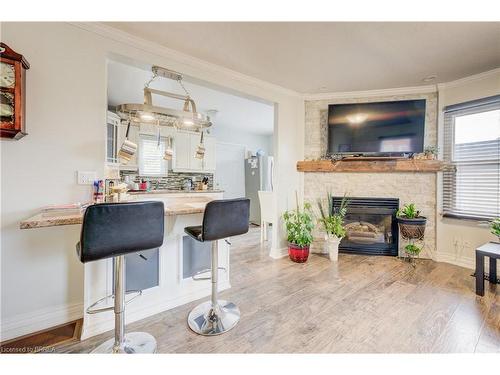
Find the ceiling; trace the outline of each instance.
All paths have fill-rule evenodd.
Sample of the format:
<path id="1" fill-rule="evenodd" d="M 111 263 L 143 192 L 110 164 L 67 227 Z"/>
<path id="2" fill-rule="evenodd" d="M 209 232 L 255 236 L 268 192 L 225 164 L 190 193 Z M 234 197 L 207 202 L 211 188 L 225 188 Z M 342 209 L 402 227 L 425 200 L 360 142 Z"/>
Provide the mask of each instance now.
<path id="1" fill-rule="evenodd" d="M 274 115 L 274 106 L 209 88 L 189 82 L 184 81 L 185 86 L 196 103 L 198 112 L 204 113 L 214 109 L 218 111 L 215 116 L 210 115 L 214 126 L 259 135 L 269 135 L 273 133 Z M 143 92 L 144 85 L 152 76 L 151 67 L 141 68 L 115 61 L 109 61 L 108 68 L 108 105 L 113 106 L 126 103 L 143 103 L 144 99 Z M 184 91 L 177 82 L 166 78 L 157 77 L 149 87 L 184 95 Z M 183 102 L 176 100 L 153 95 L 153 104 L 178 109 L 182 109 Z"/>
<path id="2" fill-rule="evenodd" d="M 430 83 L 421 81 L 432 74 L 438 77 L 432 83 L 449 81 L 496 68 L 500 66 L 500 23 L 450 23 L 440 22 L 380 23 L 333 22 L 329 23 L 293 22 L 261 22 L 247 23 L 225 22 L 201 22 L 197 23 L 181 22 L 122 22 L 106 24 L 129 33 L 215 64 L 303 93 L 338 92 L 416 86 Z"/>

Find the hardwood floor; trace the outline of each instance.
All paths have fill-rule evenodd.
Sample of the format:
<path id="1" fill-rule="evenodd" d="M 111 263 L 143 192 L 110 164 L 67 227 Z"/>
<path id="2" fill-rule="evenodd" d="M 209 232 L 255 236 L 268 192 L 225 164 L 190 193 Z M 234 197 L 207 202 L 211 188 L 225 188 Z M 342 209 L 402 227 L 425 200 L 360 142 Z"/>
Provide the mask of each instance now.
<path id="1" fill-rule="evenodd" d="M 157 338 L 159 353 L 370 353 L 485 352 L 500 352 L 500 288 L 486 284 L 485 297 L 477 297 L 474 292 L 474 279 L 470 276 L 471 270 L 448 264 L 419 259 L 417 268 L 395 257 L 374 257 L 350 255 L 340 255 L 338 264 L 332 263 L 325 257 L 312 254 L 306 264 L 292 263 L 287 257 L 276 261 L 268 257 L 268 249 L 259 245 L 259 230 L 254 228 L 246 235 L 233 239 L 231 266 L 231 289 L 221 293 L 220 297 L 236 303 L 241 311 L 241 321 L 231 332 L 215 337 L 198 336 L 189 330 L 186 323 L 187 314 L 200 300 L 129 325 L 126 330 L 147 331 Z M 58 347 L 57 352 L 88 352 L 114 333 L 109 332 L 81 342 Z"/>

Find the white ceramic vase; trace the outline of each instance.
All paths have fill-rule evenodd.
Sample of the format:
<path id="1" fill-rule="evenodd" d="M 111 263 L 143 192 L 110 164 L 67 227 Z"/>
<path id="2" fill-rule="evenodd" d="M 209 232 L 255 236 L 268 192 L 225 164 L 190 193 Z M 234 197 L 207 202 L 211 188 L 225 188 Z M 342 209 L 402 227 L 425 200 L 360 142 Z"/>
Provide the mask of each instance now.
<path id="1" fill-rule="evenodd" d="M 329 256 L 330 260 L 330 261 L 334 262 L 338 261 L 338 256 L 339 246 L 341 239 L 341 238 L 331 235 L 326 235 L 325 238 L 325 249 Z"/>

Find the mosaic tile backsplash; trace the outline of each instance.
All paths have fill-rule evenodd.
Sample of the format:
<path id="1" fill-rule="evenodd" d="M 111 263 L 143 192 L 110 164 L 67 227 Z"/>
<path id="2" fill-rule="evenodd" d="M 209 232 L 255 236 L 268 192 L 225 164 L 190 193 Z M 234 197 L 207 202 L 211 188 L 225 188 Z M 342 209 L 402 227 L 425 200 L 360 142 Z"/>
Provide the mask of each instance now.
<path id="1" fill-rule="evenodd" d="M 142 176 L 138 175 L 136 172 L 126 171 L 120 171 L 120 175 L 123 180 L 126 175 L 130 176 L 134 182 L 149 181 L 155 184 L 158 183 L 158 189 L 183 190 L 184 183 L 187 179 L 191 179 L 194 184 L 201 182 L 204 177 L 208 177 L 208 189 L 213 191 L 214 187 L 213 174 L 209 173 L 178 173 L 169 171 L 167 176 L 160 177 Z"/>

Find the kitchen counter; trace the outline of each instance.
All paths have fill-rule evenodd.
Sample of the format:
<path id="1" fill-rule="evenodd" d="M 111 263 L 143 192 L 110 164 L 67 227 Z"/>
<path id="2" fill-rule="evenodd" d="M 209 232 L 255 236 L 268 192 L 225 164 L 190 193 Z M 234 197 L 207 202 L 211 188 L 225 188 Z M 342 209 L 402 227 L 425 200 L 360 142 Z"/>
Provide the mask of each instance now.
<path id="1" fill-rule="evenodd" d="M 212 200 L 210 197 L 194 197 L 192 198 L 183 198 L 163 199 L 165 207 L 165 216 L 185 215 L 203 213 L 207 203 Z M 47 227 L 69 225 L 82 224 L 83 220 L 83 214 L 66 216 L 44 216 L 40 213 L 25 220 L 20 223 L 20 229 L 27 229 Z M 133 200 L 135 201 L 148 200 L 148 199 Z"/>

